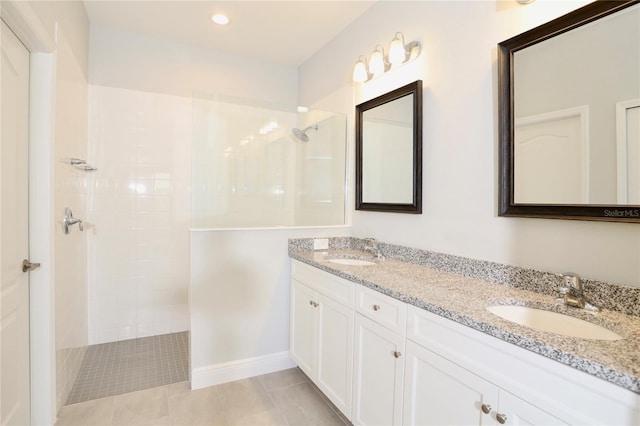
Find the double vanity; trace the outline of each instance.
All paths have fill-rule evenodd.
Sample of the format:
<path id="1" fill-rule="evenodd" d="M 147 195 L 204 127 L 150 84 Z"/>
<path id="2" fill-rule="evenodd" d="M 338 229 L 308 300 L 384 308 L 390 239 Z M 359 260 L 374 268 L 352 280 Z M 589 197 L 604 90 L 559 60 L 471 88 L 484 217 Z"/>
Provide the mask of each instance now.
<path id="1" fill-rule="evenodd" d="M 314 239 L 290 239 L 291 275 L 291 310 L 290 355 L 297 365 L 353 424 L 378 424 L 465 425 L 478 424 L 561 424 L 640 425 L 640 318 L 636 306 L 640 289 L 586 281 L 585 290 L 591 308 L 602 307 L 600 311 L 567 306 L 562 278 L 553 274 L 381 243 L 379 251 L 371 250 L 370 241 L 354 238 L 330 238 L 328 250 L 314 250 Z"/>

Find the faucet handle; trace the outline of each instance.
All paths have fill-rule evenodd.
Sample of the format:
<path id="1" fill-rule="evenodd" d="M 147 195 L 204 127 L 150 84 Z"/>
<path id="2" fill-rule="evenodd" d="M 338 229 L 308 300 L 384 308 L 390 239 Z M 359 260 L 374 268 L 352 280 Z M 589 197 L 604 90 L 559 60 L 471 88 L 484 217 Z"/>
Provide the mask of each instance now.
<path id="1" fill-rule="evenodd" d="M 566 273 L 559 274 L 565 287 L 568 288 L 572 288 L 578 290 L 582 290 L 583 286 L 582 287 L 581 277 L 575 273 L 568 272 Z"/>

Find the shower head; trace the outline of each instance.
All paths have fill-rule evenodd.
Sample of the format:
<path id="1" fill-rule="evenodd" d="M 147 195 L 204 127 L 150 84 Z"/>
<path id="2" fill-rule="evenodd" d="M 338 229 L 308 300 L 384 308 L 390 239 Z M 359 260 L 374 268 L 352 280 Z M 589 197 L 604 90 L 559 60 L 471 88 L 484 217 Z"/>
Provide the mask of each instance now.
<path id="1" fill-rule="evenodd" d="M 308 142 L 309 141 L 309 137 L 306 133 L 307 130 L 311 129 L 318 130 L 318 126 L 319 125 L 315 124 L 307 127 L 303 130 L 301 130 L 297 128 L 293 128 L 292 131 L 293 135 L 297 138 L 304 142 Z"/>

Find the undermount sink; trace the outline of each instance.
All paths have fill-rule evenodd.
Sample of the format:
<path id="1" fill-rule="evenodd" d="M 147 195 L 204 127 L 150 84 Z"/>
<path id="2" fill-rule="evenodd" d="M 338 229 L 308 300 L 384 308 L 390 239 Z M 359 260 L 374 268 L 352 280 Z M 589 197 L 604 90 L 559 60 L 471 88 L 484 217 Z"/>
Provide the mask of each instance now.
<path id="1" fill-rule="evenodd" d="M 375 262 L 361 259 L 349 258 L 328 258 L 327 261 L 338 264 L 356 266 L 365 266 L 374 265 L 377 263 Z"/>
<path id="2" fill-rule="evenodd" d="M 606 328 L 591 322 L 560 313 L 525 306 L 511 305 L 495 305 L 485 308 L 490 312 L 506 320 L 538 330 L 562 335 L 572 337 L 597 340 L 619 340 L 624 338 L 620 335 Z"/>

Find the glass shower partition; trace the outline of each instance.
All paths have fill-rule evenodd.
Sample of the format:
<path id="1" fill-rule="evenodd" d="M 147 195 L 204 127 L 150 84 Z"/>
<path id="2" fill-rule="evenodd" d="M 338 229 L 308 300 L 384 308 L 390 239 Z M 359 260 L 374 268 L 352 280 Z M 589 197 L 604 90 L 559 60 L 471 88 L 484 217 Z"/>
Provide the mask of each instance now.
<path id="1" fill-rule="evenodd" d="M 269 105 L 265 103 L 217 96 L 193 95 L 192 180 L 191 190 L 192 229 L 329 226 L 345 224 L 346 151 L 346 118 L 344 114 Z M 294 135 L 293 129 L 304 131 L 308 139 L 301 137 Z"/>

